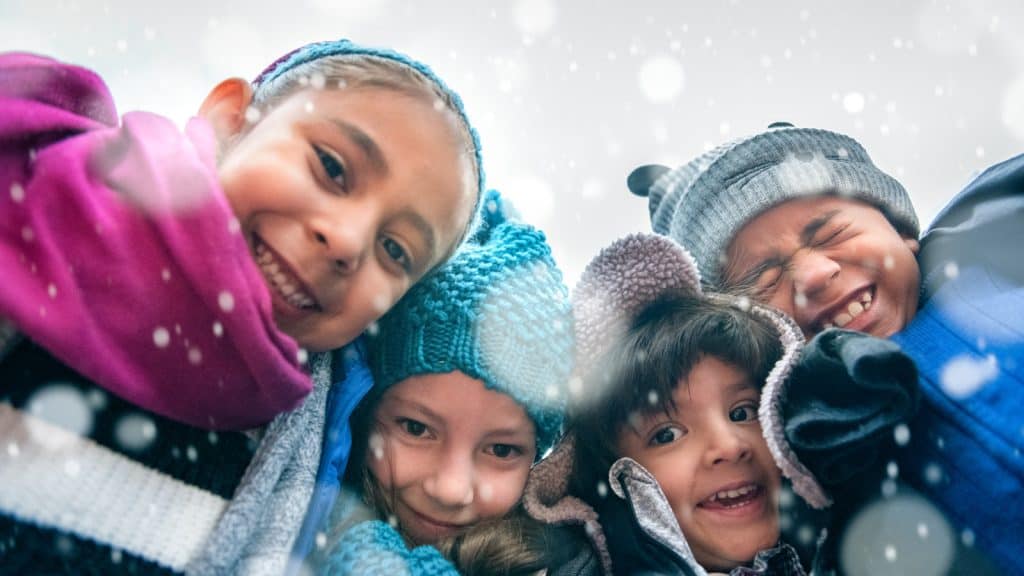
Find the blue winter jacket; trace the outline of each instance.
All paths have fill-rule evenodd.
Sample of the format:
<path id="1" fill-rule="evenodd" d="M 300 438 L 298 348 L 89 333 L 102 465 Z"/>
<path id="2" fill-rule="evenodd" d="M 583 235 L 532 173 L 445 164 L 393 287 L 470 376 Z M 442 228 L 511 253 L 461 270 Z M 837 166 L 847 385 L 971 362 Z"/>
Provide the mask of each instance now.
<path id="1" fill-rule="evenodd" d="M 966 187 L 938 216 L 921 241 L 922 304 L 914 320 L 892 339 L 918 364 L 922 398 L 920 410 L 912 425 L 908 449 L 897 451 L 901 476 L 943 508 L 964 541 L 971 542 L 1009 573 L 1024 574 L 1024 557 L 1020 534 L 1024 533 L 1024 455 L 1024 257 L 1018 252 L 1024 245 L 1024 154 L 989 168 Z"/>

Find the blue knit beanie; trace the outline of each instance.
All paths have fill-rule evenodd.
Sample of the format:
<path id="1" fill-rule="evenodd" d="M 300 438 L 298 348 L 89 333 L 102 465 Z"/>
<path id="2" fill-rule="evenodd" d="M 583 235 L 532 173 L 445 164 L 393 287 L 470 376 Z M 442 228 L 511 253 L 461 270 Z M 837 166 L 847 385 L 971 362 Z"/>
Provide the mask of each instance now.
<path id="1" fill-rule="evenodd" d="M 484 189 L 484 176 L 480 141 L 477 133 L 467 116 L 461 98 L 425 64 L 393 50 L 361 46 L 346 39 L 324 41 L 308 44 L 287 53 L 272 63 L 257 76 L 253 82 L 255 88 L 273 81 L 289 70 L 321 58 L 341 56 L 365 56 L 394 61 L 405 65 L 419 73 L 435 84 L 450 97 L 456 111 L 471 137 L 478 176 L 478 199 L 482 198 Z"/>
<path id="2" fill-rule="evenodd" d="M 710 285 L 719 285 L 726 251 L 732 239 L 746 223 L 764 211 L 788 200 L 819 194 L 833 194 L 864 201 L 879 208 L 899 233 L 916 238 L 919 233 L 918 220 L 907 192 L 899 182 L 876 167 L 863 147 L 851 137 L 820 129 L 797 128 L 787 123 L 776 123 L 763 132 L 723 144 L 673 170 L 655 165 L 637 168 L 630 176 L 628 185 L 635 194 L 648 197 L 653 231 L 670 236 L 685 247 L 695 257 L 702 275 Z"/>
<path id="3" fill-rule="evenodd" d="M 483 382 L 487 388 L 505 393 L 522 405 L 536 426 L 538 458 L 547 450 L 560 434 L 573 355 L 573 327 L 568 293 L 543 233 L 528 225 L 507 219 L 507 208 L 496 192 L 489 192 L 484 202 L 482 225 L 448 263 L 414 286 L 379 322 L 377 333 L 370 342 L 371 367 L 377 387 L 383 390 L 400 381 L 419 374 L 442 374 L 458 370 Z"/>

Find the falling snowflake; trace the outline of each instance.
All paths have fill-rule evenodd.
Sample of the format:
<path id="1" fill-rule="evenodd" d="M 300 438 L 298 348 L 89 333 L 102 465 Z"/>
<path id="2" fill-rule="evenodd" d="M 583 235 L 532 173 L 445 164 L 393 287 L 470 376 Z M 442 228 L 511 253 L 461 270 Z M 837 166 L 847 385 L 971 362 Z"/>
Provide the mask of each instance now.
<path id="1" fill-rule="evenodd" d="M 17 183 L 13 183 L 10 188 L 10 195 L 12 199 L 15 203 L 21 203 L 24 199 L 25 195 L 25 191 L 21 184 Z"/>
<path id="2" fill-rule="evenodd" d="M 32 415 L 81 436 L 88 436 L 92 431 L 94 419 L 94 414 L 85 395 L 77 388 L 69 384 L 61 382 L 56 382 L 42 387 L 31 396 L 27 403 L 27 411 Z"/>
<path id="3" fill-rule="evenodd" d="M 218 304 L 222 311 L 227 312 L 231 312 L 234 308 L 235 303 L 234 298 L 231 292 L 227 291 L 221 291 L 218 296 Z"/>
<path id="4" fill-rule="evenodd" d="M 674 58 L 667 56 L 658 56 L 647 60 L 641 67 L 639 74 L 639 81 L 642 92 L 650 101 L 658 103 L 674 100 L 685 89 L 685 75 L 682 65 Z"/>
<path id="5" fill-rule="evenodd" d="M 846 112 L 852 114 L 858 114 L 862 112 L 865 106 L 865 98 L 860 92 L 849 92 L 843 98 L 843 106 Z"/>
<path id="6" fill-rule="evenodd" d="M 119 418 L 115 425 L 114 436 L 116 443 L 122 448 L 130 452 L 141 452 L 149 448 L 157 438 L 157 429 L 153 420 L 148 416 L 138 413 L 129 413 Z"/>
<path id="7" fill-rule="evenodd" d="M 940 375 L 940 384 L 945 393 L 954 398 L 961 399 L 972 395 L 989 382 L 997 378 L 999 374 L 999 368 L 995 356 L 989 355 L 983 359 L 965 355 L 950 360 L 943 368 Z"/>
<path id="8" fill-rule="evenodd" d="M 161 326 L 155 329 L 153 333 L 153 341 L 157 348 L 166 348 L 170 341 L 170 332 L 165 328 Z"/>

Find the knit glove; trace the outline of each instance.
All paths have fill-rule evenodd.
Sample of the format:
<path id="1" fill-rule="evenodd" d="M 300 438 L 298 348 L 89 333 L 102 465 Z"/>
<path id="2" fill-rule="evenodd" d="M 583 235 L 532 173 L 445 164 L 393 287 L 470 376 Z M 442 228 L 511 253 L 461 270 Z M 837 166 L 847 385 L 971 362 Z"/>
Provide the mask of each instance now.
<path id="1" fill-rule="evenodd" d="M 895 343 L 865 334 L 838 329 L 829 329 L 819 334 L 808 343 L 792 372 L 782 404 L 785 436 L 798 458 L 814 475 L 822 485 L 831 491 L 874 465 L 880 454 L 892 441 L 894 427 L 915 413 L 919 397 L 916 366 Z"/>
<path id="2" fill-rule="evenodd" d="M 400 535 L 388 524 L 378 520 L 358 524 L 344 533 L 327 560 L 323 574 L 330 576 L 339 576 L 353 574 L 363 575 L 402 576 L 458 576 L 458 572 L 441 554 L 438 550 L 430 546 L 420 546 L 409 550 Z"/>

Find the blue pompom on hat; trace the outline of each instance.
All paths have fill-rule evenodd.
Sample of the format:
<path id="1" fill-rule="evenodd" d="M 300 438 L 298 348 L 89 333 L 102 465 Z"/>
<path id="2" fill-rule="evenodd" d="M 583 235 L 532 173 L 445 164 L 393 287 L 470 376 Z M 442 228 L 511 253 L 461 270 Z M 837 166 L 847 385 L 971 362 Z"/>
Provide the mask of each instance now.
<path id="1" fill-rule="evenodd" d="M 390 49 L 363 46 L 346 39 L 315 42 L 300 47 L 285 54 L 273 62 L 254 79 L 253 86 L 259 86 L 271 82 L 289 70 L 321 58 L 340 56 L 365 56 L 394 61 L 405 65 L 426 77 L 450 97 L 461 120 L 466 127 L 472 140 L 473 150 L 478 171 L 478 198 L 483 197 L 484 181 L 483 164 L 479 136 L 467 117 L 462 100 L 452 89 L 425 64 L 406 55 Z"/>
<path id="2" fill-rule="evenodd" d="M 568 292 L 542 232 L 528 225 L 507 218 L 508 208 L 497 193 L 489 192 L 483 203 L 481 226 L 448 263 L 414 286 L 378 323 L 377 333 L 370 342 L 371 367 L 377 387 L 385 388 L 415 375 L 448 373 L 456 370 L 483 382 L 487 388 L 507 394 L 522 405 L 536 426 L 538 458 L 552 445 L 561 432 L 573 354 L 573 327 Z"/>
<path id="3" fill-rule="evenodd" d="M 629 189 L 638 195 L 648 197 L 651 223 L 654 231 L 671 237 L 687 248 L 696 260 L 702 275 L 711 285 L 718 286 L 728 245 L 745 224 L 762 212 L 788 200 L 822 194 L 832 194 L 864 201 L 879 208 L 899 233 L 916 238 L 919 233 L 919 224 L 908 194 L 899 182 L 876 167 L 863 147 L 849 136 L 821 129 L 799 128 L 782 122 L 773 124 L 765 131 L 723 144 L 674 169 L 646 165 L 635 170 L 628 179 Z"/>

